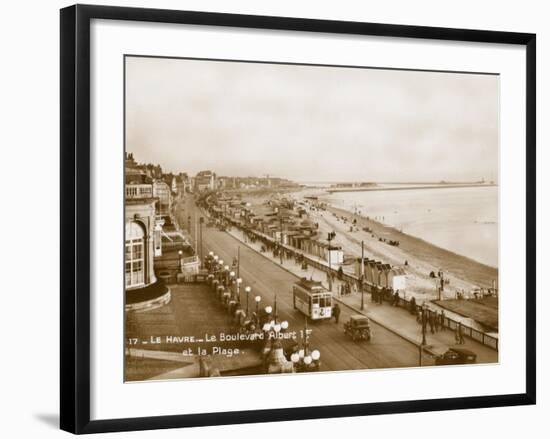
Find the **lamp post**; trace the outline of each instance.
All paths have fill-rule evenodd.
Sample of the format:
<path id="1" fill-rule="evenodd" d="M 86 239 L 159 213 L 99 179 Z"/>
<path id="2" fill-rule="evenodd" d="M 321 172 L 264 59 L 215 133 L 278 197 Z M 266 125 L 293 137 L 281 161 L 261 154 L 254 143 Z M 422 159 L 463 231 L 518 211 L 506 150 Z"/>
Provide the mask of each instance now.
<path id="1" fill-rule="evenodd" d="M 259 304 L 261 300 L 261 297 L 259 296 L 255 296 L 256 311 L 255 314 L 256 312 L 257 325 L 259 325 Z"/>
<path id="2" fill-rule="evenodd" d="M 427 320 L 427 316 L 426 309 L 423 305 L 422 310 L 421 318 L 422 326 L 422 346 L 425 346 L 427 343 L 426 338 Z"/>
<path id="3" fill-rule="evenodd" d="M 283 263 L 283 220 L 281 216 L 279 217 L 280 225 L 280 260 L 281 266 Z"/>
<path id="4" fill-rule="evenodd" d="M 237 295 L 237 299 L 239 304 L 241 303 L 240 290 L 240 285 L 242 282 L 242 278 L 239 278 L 239 276 L 236 280 Z"/>
<path id="5" fill-rule="evenodd" d="M 250 286 L 246 286 L 245 288 L 246 298 L 246 312 L 248 318 L 249 312 L 249 295 L 251 291 L 251 287 Z"/>
<path id="6" fill-rule="evenodd" d="M 328 252 L 329 272 L 329 290 L 332 291 L 332 277 L 331 256 L 331 242 L 334 238 L 336 234 L 334 231 L 328 233 L 327 239 L 328 243 Z"/>
<path id="7" fill-rule="evenodd" d="M 277 300 L 277 296 L 275 293 L 274 302 L 274 311 L 273 316 L 274 314 L 274 320 L 276 324 L 277 322 L 278 315 Z"/>
<path id="8" fill-rule="evenodd" d="M 202 262 L 203 256 L 203 250 L 202 231 L 204 221 L 204 217 L 201 216 L 199 219 L 199 237 L 200 247 L 199 245 L 200 251 L 200 258 Z"/>
<path id="9" fill-rule="evenodd" d="M 237 288 L 233 288 L 233 286 L 235 283 L 235 273 L 234 271 L 230 271 L 229 274 L 230 283 L 231 293 L 232 298 L 235 299 L 236 289 Z"/>
<path id="10" fill-rule="evenodd" d="M 180 250 L 178 252 L 179 257 L 179 261 L 180 271 L 183 272 L 183 252 L 184 251 Z"/>
<path id="11" fill-rule="evenodd" d="M 364 241 L 361 241 L 361 276 L 360 280 L 361 296 L 361 305 L 360 309 L 364 311 Z"/>

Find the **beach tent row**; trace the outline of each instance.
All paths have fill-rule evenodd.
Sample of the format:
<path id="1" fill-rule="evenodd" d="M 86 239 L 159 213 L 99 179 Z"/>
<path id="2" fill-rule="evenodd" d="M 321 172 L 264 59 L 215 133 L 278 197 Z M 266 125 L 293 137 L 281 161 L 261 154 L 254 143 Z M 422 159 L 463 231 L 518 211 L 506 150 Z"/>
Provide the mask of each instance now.
<path id="1" fill-rule="evenodd" d="M 266 215 L 262 217 L 255 214 L 249 209 L 242 209 L 239 213 L 238 217 L 235 215 L 232 216 L 243 219 L 248 226 L 263 233 L 272 239 L 276 242 L 281 242 L 296 249 L 313 256 L 318 257 L 328 262 L 330 258 L 332 264 L 342 264 L 344 259 L 344 254 L 341 246 L 334 245 L 330 245 L 326 242 L 319 240 L 316 225 L 308 220 L 297 221 L 300 219 L 289 215 Z"/>
<path id="2" fill-rule="evenodd" d="M 373 259 L 365 258 L 363 260 L 363 266 L 364 280 L 368 283 L 383 288 L 388 288 L 395 291 L 400 290 L 405 290 L 406 286 L 406 273 L 404 269 L 400 267 L 392 266 Z M 355 266 L 355 274 L 359 279 L 361 276 L 361 258 L 357 258 Z"/>

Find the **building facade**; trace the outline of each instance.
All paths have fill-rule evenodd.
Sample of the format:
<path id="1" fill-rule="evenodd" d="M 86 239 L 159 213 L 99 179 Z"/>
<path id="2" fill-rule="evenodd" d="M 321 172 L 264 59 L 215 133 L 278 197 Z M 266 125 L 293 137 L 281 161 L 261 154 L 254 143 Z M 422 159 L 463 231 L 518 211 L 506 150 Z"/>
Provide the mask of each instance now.
<path id="1" fill-rule="evenodd" d="M 195 178 L 195 190 L 198 192 L 207 191 L 211 191 L 216 189 L 216 181 L 215 174 L 209 170 L 200 171 Z"/>
<path id="2" fill-rule="evenodd" d="M 169 216 L 171 211 L 172 201 L 171 187 L 164 181 L 158 179 L 153 181 L 152 189 L 153 197 L 158 198 L 157 211 L 157 215 L 162 216 Z"/>
<path id="3" fill-rule="evenodd" d="M 154 270 L 154 248 L 155 212 L 156 199 L 152 197 L 153 189 L 151 183 L 146 183 L 146 176 L 127 176 L 125 207 L 125 287 L 127 291 L 143 288 L 156 282 Z"/>

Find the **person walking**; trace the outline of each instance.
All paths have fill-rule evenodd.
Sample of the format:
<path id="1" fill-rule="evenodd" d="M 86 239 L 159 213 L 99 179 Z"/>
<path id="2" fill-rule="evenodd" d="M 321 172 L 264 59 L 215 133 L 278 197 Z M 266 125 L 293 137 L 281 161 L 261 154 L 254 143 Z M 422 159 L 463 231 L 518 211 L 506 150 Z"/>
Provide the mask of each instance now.
<path id="1" fill-rule="evenodd" d="M 459 344 L 465 344 L 464 336 L 464 332 L 462 323 L 460 321 L 458 326 L 459 330 Z"/>
<path id="2" fill-rule="evenodd" d="M 335 323 L 338 324 L 339 320 L 340 313 L 341 311 L 339 305 L 336 303 L 333 307 L 332 312 L 335 319 Z"/>
<path id="3" fill-rule="evenodd" d="M 425 311 L 428 313 L 428 320 L 431 334 L 434 334 L 435 320 L 435 313 L 430 310 Z"/>
<path id="4" fill-rule="evenodd" d="M 440 317 L 440 326 L 442 330 L 445 329 L 445 314 L 444 310 L 441 310 Z"/>
<path id="5" fill-rule="evenodd" d="M 399 304 L 399 290 L 397 290 L 394 294 L 393 299 L 392 306 L 398 306 Z"/>
<path id="6" fill-rule="evenodd" d="M 416 300 L 414 296 L 412 296 L 410 302 L 409 301 L 410 309 L 410 313 L 413 314 L 417 314 L 417 311 Z"/>

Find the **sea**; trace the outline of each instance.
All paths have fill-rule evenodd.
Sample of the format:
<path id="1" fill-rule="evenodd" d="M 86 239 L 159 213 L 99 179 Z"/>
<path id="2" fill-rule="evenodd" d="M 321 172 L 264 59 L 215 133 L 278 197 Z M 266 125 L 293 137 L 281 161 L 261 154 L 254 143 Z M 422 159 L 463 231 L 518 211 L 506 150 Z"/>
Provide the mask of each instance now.
<path id="1" fill-rule="evenodd" d="M 374 219 L 438 246 L 493 267 L 498 268 L 498 186 L 408 189 L 406 185 L 399 188 L 394 185 L 392 190 L 380 190 L 376 191 L 325 193 L 322 198 L 333 205 Z"/>

